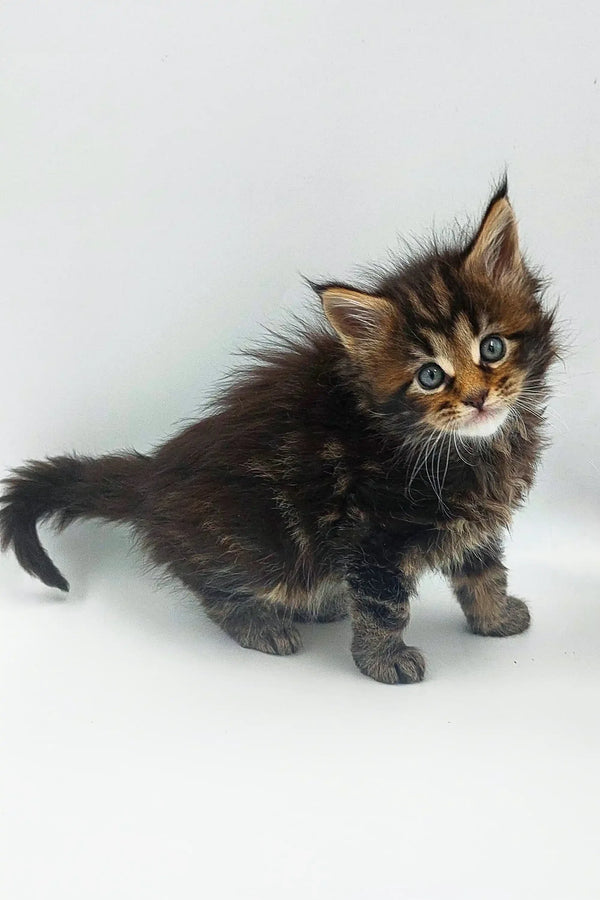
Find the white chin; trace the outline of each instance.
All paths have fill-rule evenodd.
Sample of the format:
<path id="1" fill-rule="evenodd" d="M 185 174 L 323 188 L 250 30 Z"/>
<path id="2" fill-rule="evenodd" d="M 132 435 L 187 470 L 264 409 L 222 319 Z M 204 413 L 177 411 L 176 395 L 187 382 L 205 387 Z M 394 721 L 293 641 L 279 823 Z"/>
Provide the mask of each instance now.
<path id="1" fill-rule="evenodd" d="M 457 429 L 459 434 L 466 437 L 479 438 L 488 438 L 495 434 L 501 427 L 507 419 L 509 411 L 508 408 L 464 424 Z"/>

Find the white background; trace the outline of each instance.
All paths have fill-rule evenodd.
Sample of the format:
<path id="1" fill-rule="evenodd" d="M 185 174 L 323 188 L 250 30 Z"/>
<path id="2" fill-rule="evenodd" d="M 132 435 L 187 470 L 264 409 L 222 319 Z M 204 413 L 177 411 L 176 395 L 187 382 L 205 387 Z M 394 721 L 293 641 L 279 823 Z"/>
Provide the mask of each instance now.
<path id="1" fill-rule="evenodd" d="M 1 467 L 68 450 L 97 453 L 124 446 L 147 450 L 195 412 L 230 364 L 230 352 L 310 302 L 300 277 L 342 277 L 400 247 L 397 238 L 476 219 L 505 164 L 526 250 L 552 276 L 551 301 L 559 296 L 571 346 L 550 412 L 554 440 L 530 503 L 517 519 L 508 549 L 512 591 L 529 599 L 534 621 L 529 633 L 506 641 L 473 637 L 443 582 L 427 579 L 415 604 L 410 637 L 428 655 L 428 680 L 419 686 L 390 688 L 361 677 L 351 662 L 348 624 L 302 627 L 306 651 L 295 659 L 276 659 L 242 650 L 218 631 L 183 592 L 158 585 L 129 546 L 126 530 L 76 524 L 58 538 L 44 530 L 44 541 L 73 586 L 66 599 L 27 577 L 10 557 L 0 560 L 1 886 L 6 898 L 382 898 L 598 898 L 599 700 L 599 298 L 599 14 L 596 2 L 265 2 L 145 0 L 18 0 L 0 11 L 1 117 Z"/>

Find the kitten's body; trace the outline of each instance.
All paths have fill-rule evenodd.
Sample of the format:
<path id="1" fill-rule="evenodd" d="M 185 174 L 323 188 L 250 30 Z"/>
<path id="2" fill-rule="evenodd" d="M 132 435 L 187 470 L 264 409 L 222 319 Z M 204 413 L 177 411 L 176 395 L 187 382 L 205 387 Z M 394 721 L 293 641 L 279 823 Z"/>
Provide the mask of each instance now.
<path id="1" fill-rule="evenodd" d="M 551 335 L 552 317 L 538 305 L 539 284 L 521 262 L 519 279 L 512 271 L 491 288 L 477 268 L 468 272 L 497 203 L 507 204 L 503 187 L 491 203 L 478 235 L 465 250 L 436 253 L 385 279 L 368 295 L 340 285 L 318 288 L 336 333 L 314 329 L 262 354 L 219 400 L 212 415 L 189 427 L 150 456 L 124 455 L 91 460 L 64 457 L 23 467 L 9 480 L 0 522 L 5 546 L 12 543 L 23 566 L 51 586 L 68 587 L 38 543 L 35 522 L 53 515 L 61 525 L 83 515 L 130 522 L 155 562 L 166 567 L 200 597 L 210 617 L 244 646 L 275 653 L 294 653 L 300 642 L 292 620 L 329 619 L 352 613 L 354 658 L 363 672 L 385 682 L 420 681 L 424 668 L 420 653 L 404 644 L 401 633 L 408 621 L 408 601 L 423 568 L 440 568 L 449 575 L 472 629 L 483 634 L 512 634 L 528 626 L 526 605 L 506 595 L 500 536 L 532 483 L 540 447 L 546 371 L 555 353 Z M 468 362 L 470 328 L 475 341 L 480 314 L 499 331 L 499 317 L 505 322 L 511 370 Z M 413 376 L 419 357 L 444 359 L 453 377 L 432 396 L 422 396 Z M 472 400 L 475 380 L 480 377 L 493 395 L 491 418 L 512 404 L 501 427 L 486 424 L 485 400 Z M 489 437 L 464 438 L 470 429 L 494 429 Z M 465 403 L 480 410 L 463 424 Z M 497 245 L 493 265 L 506 262 Z"/>

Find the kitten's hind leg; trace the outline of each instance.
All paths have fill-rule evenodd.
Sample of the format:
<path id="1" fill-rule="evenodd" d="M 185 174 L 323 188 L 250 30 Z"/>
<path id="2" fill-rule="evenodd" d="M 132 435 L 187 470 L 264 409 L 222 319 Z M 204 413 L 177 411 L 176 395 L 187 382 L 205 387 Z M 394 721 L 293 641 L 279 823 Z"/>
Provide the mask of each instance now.
<path id="1" fill-rule="evenodd" d="M 187 578 L 183 580 L 199 598 L 209 618 L 242 647 L 274 655 L 290 655 L 301 649 L 301 640 L 297 629 L 287 622 L 273 604 L 263 601 L 249 593 L 238 591 L 225 591 Z"/>

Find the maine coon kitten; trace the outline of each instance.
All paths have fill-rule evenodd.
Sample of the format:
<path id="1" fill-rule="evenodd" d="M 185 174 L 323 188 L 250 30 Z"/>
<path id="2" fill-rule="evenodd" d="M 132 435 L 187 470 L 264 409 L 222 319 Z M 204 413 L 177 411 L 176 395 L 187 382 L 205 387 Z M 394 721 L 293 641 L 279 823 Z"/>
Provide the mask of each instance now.
<path id="1" fill-rule="evenodd" d="M 541 446 L 547 370 L 557 354 L 552 314 L 541 306 L 541 283 L 525 263 L 519 249 L 516 223 L 504 183 L 492 198 L 478 230 L 466 246 L 432 250 L 383 277 L 367 291 L 337 283 L 315 286 L 329 323 L 257 353 L 253 364 L 217 399 L 212 412 L 149 455 L 123 453 L 97 458 L 66 456 L 26 464 L 7 479 L 0 522 L 3 549 L 12 546 L 22 567 L 48 585 L 68 591 L 68 584 L 41 547 L 36 522 L 52 517 L 59 528 L 82 516 L 130 523 L 155 563 L 166 568 L 200 598 L 209 617 L 242 646 L 274 654 L 292 654 L 301 647 L 294 621 L 330 621 L 350 613 L 353 627 L 352 654 L 360 671 L 384 683 L 408 683 L 422 680 L 425 668 L 420 651 L 404 643 L 410 600 L 422 570 L 435 567 L 447 574 L 473 633 L 495 636 L 514 635 L 529 627 L 526 603 L 507 594 L 501 535 L 532 484 Z"/>

